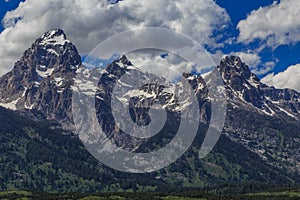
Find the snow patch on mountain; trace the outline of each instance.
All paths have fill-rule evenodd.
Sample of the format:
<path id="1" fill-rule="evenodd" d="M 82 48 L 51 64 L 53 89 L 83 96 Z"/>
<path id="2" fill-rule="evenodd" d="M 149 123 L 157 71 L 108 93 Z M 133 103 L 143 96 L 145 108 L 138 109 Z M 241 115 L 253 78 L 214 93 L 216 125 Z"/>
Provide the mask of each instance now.
<path id="1" fill-rule="evenodd" d="M 51 76 L 51 75 L 55 69 L 56 68 L 46 68 L 46 66 L 39 66 L 43 69 L 45 69 L 45 71 L 42 71 L 38 69 L 36 69 L 36 71 L 40 77 L 45 78 L 49 77 L 47 76 Z"/>

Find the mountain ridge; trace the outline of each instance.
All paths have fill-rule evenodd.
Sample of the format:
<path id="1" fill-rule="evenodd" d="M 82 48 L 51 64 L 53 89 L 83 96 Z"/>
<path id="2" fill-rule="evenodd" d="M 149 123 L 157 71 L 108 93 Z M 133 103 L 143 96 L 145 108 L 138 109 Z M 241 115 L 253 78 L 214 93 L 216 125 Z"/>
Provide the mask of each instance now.
<path id="1" fill-rule="evenodd" d="M 15 110 L 28 109 L 36 109 L 46 113 L 46 118 L 57 120 L 60 116 L 48 116 L 56 108 L 46 109 L 41 104 L 36 96 L 41 95 L 45 95 L 40 91 L 35 91 L 40 88 L 51 87 L 50 85 L 54 83 L 57 87 L 57 92 L 53 91 L 51 93 L 62 93 L 73 84 L 72 80 L 75 78 L 76 70 L 80 68 L 85 68 L 82 65 L 80 56 L 75 46 L 66 37 L 65 33 L 61 29 L 56 29 L 45 33 L 33 43 L 32 47 L 25 51 L 21 59 L 15 63 L 13 70 L 2 76 L 0 80 L 0 105 L 7 108 Z M 300 107 L 300 94 L 294 90 L 288 89 L 276 89 L 261 83 L 257 76 L 251 72 L 248 66 L 242 62 L 240 58 L 235 56 L 227 56 L 221 60 L 218 68 L 227 89 L 227 95 L 232 104 L 237 103 L 236 99 L 251 104 L 265 114 L 270 115 L 274 115 L 278 113 L 282 116 L 293 118 L 299 121 L 300 115 L 299 116 Z M 71 117 L 61 116 L 59 120 L 64 121 L 64 117 L 71 122 Z M 123 63 L 124 59 L 128 61 L 126 57 L 120 57 L 120 63 Z M 192 74 L 186 75 L 183 74 L 184 79 L 193 76 Z M 65 98 L 71 95 L 67 94 L 62 98 Z M 206 85 L 201 80 L 201 85 Z M 198 79 L 203 77 L 197 75 Z M 53 100 L 53 96 L 49 101 Z M 64 83 L 63 78 L 67 83 Z M 64 84 L 66 88 L 62 87 Z"/>
<path id="2" fill-rule="evenodd" d="M 47 32 L 35 41 L 29 49 L 25 51 L 21 59 L 15 63 L 13 70 L 2 76 L 0 80 L 0 95 L 1 101 L 0 105 L 15 110 L 30 110 L 34 109 L 42 112 L 48 120 L 56 120 L 62 122 L 66 122 L 66 127 L 69 126 L 68 122 L 72 120 L 71 111 L 70 107 L 66 109 L 65 102 L 71 99 L 71 86 L 76 75 L 76 71 L 81 65 L 81 59 L 75 46 L 70 41 L 66 39 L 66 36 L 62 30 L 58 29 Z"/>
<path id="3" fill-rule="evenodd" d="M 100 124 L 119 147 L 126 148 L 135 152 L 146 152 L 165 145 L 173 137 L 177 127 L 175 123 L 178 119 L 181 107 L 177 104 L 176 99 L 170 90 L 176 86 L 164 80 L 160 83 L 146 84 L 139 88 L 133 93 L 129 93 L 124 96 L 133 105 L 130 109 L 131 118 L 140 125 L 147 125 L 150 119 L 147 113 L 150 105 L 159 102 L 168 112 L 169 118 L 166 122 L 165 130 L 152 139 L 147 140 L 131 137 L 116 126 L 110 110 L 111 106 L 109 94 L 116 83 L 122 84 L 119 79 L 135 66 L 123 55 L 111 63 L 102 72 L 97 68 L 90 70 L 82 66 L 81 59 L 76 48 L 67 38 L 62 30 L 58 29 L 46 33 L 36 40 L 33 44 L 15 64 L 13 70 L 9 72 L 0 78 L 0 105 L 16 111 L 23 116 L 37 121 L 41 120 L 58 122 L 65 130 L 74 130 L 72 111 L 72 92 L 74 92 L 74 80 L 77 81 L 76 76 L 83 69 L 83 82 L 75 84 L 90 87 L 82 87 L 84 94 L 95 96 L 98 119 Z M 173 166 L 161 171 L 156 175 L 180 184 L 181 178 L 191 185 L 202 178 L 211 182 L 221 180 L 216 177 L 222 177 L 228 181 L 233 177 L 238 180 L 272 181 L 271 173 L 278 175 L 283 172 L 281 179 L 285 182 L 299 183 L 300 165 L 300 150 L 298 146 L 300 139 L 300 127 L 298 122 L 300 118 L 300 94 L 294 90 L 286 89 L 277 89 L 261 83 L 257 76 L 252 73 L 249 68 L 238 56 L 228 56 L 222 59 L 217 69 L 223 79 L 227 98 L 227 115 L 224 129 L 216 148 L 203 162 L 193 160 L 190 155 L 195 155 L 200 144 L 194 144 L 189 152 L 174 165 L 180 167 L 179 172 L 172 170 Z M 184 72 L 183 77 L 189 82 L 197 97 L 200 109 L 199 116 L 200 126 L 198 136 L 198 143 L 204 135 L 210 121 L 211 107 L 209 95 L 209 89 L 205 83 L 209 79 L 209 75 L 205 77 Z M 96 88 L 93 88 L 92 79 L 101 77 Z M 259 170 L 260 175 L 255 174 L 255 166 L 259 166 Z M 243 158 L 239 151 L 250 156 L 249 158 Z M 234 152 L 232 159 L 228 152 Z M 146 78 L 151 74 L 144 73 Z M 271 172 L 266 172 L 269 166 Z M 247 178 L 242 176 L 245 172 Z M 214 170 L 209 171 L 209 166 Z M 180 168 L 189 169 L 185 171 Z"/>

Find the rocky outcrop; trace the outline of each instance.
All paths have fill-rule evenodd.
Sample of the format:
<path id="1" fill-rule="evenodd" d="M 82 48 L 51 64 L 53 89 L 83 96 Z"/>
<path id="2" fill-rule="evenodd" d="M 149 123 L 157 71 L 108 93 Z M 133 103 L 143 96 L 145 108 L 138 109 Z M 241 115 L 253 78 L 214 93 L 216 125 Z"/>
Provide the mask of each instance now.
<path id="1" fill-rule="evenodd" d="M 254 74 L 250 70 L 246 64 L 242 62 L 240 58 L 235 56 L 228 56 L 221 60 L 219 67 L 220 72 L 224 81 L 227 91 L 227 95 L 229 100 L 232 104 L 250 110 L 254 110 L 253 109 L 266 115 L 273 116 L 281 117 L 292 120 L 300 120 L 300 94 L 294 90 L 288 89 L 277 89 L 273 87 L 270 87 L 260 82 L 259 78 Z"/>
<path id="2" fill-rule="evenodd" d="M 45 33 L 32 44 L 31 48 L 25 51 L 21 59 L 16 62 L 13 68 L 13 70 L 4 75 L 0 80 L 0 97 L 1 101 L 0 105 L 15 110 L 34 109 L 42 112 L 50 120 L 55 120 L 61 122 L 67 126 L 69 126 L 72 118 L 71 111 L 71 99 L 72 93 L 71 86 L 76 75 L 76 71 L 81 65 L 81 59 L 76 48 L 66 37 L 63 31 L 59 29 L 57 29 Z"/>

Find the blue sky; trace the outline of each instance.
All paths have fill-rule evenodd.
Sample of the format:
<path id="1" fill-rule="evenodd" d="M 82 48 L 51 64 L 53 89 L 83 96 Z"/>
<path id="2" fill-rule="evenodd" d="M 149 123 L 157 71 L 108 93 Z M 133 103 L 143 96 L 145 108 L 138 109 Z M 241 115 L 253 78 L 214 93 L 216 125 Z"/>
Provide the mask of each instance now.
<path id="1" fill-rule="evenodd" d="M 25 0 L 19 1 L 21 0 L 11 0 L 6 2 L 5 0 L 1 0 L 0 3 L 0 19 L 2 19 L 6 13 L 7 12 L 11 10 L 13 10 L 17 8 L 20 2 L 24 1 Z M 3 31 L 3 27 L 1 25 L 0 28 L 0 32 Z"/>
<path id="2" fill-rule="evenodd" d="M 216 0 L 215 2 L 220 8 L 224 8 L 230 19 L 221 23 L 227 23 L 226 29 L 222 28 L 213 30 L 211 35 L 215 36 L 213 41 L 224 45 L 218 47 L 214 46 L 207 49 L 214 54 L 217 52 L 223 52 L 220 54 L 236 54 L 244 57 L 244 61 L 248 61 L 252 71 L 262 78 L 271 73 L 270 79 L 280 72 L 284 72 L 288 67 L 300 63 L 300 42 L 293 37 L 289 37 L 290 32 L 282 33 L 276 33 L 276 25 L 270 26 L 273 32 L 272 34 L 265 36 L 266 30 L 262 25 L 265 22 L 257 23 L 250 19 L 263 20 L 268 18 L 258 17 L 263 15 L 264 12 L 270 11 L 270 16 L 277 11 L 272 11 L 271 5 L 279 7 L 282 4 L 284 9 L 284 3 L 290 3 L 286 5 L 298 4 L 296 0 L 275 1 L 271 0 L 253 0 L 240 2 L 240 0 Z M 9 18 L 15 20 L 19 16 L 25 15 L 32 19 L 26 23 L 32 23 L 34 17 L 45 16 L 42 11 L 48 12 L 47 7 L 51 7 L 51 4 L 47 5 L 44 3 L 40 7 L 32 1 L 26 8 L 18 8 L 20 0 L 9 0 L 11 1 L 0 0 L 0 18 L 2 20 L 7 11 L 19 9 Z M 71 40 L 74 41 L 83 57 L 85 53 L 89 51 L 93 42 L 89 46 L 76 37 L 72 30 L 78 29 L 79 24 L 55 22 L 55 19 L 51 19 L 42 24 L 40 30 L 27 30 L 26 35 L 27 41 L 22 40 L 24 43 L 23 48 L 32 41 L 28 42 L 28 34 L 37 35 L 46 31 L 47 27 L 60 28 L 65 29 L 69 31 Z M 94 19 L 89 19 L 90 15 L 85 17 L 91 21 L 86 22 L 87 29 L 92 27 L 93 23 L 100 26 L 99 23 L 92 21 Z M 152 15 L 148 24 L 152 25 L 158 22 Z M 12 55 L 18 57 L 18 51 L 15 49 L 11 49 Z M 17 29 L 17 22 L 12 24 L 5 25 Z M 221 18 L 212 19 L 222 21 L 222 12 L 218 10 L 217 14 L 220 14 Z M 127 0 L 134 10 L 137 5 Z M 256 32 L 260 31 L 260 27 L 263 32 L 255 38 Z M 96 6 L 87 7 L 90 5 L 84 5 L 84 9 L 91 9 Z M 299 30 L 292 29 L 291 34 L 300 32 Z M 0 32 L 4 32 L 3 22 L 0 27 Z M 299 24 L 298 16 L 293 20 Z M 32 6 L 32 11 L 28 13 L 29 6 Z M 260 9 L 264 10 L 261 12 L 253 13 Z M 104 35 L 109 35 L 110 31 L 109 29 Z M 126 0 L 122 1 L 126 8 Z M 107 25 L 115 22 L 107 21 Z M 255 62 L 255 58 L 259 58 L 259 62 Z M 207 13 L 213 18 L 213 13 Z M 81 36 L 84 33 L 78 33 L 77 36 Z M 148 9 L 157 9 L 155 6 Z M 143 19 L 137 17 L 136 21 Z M 41 23 L 36 22 L 35 27 Z M 198 9 L 202 6 L 199 2 Z M 90 0 L 90 4 L 96 1 Z M 90 31 L 89 36 L 94 35 Z M 9 38 L 8 35 L 2 38 Z M 16 41 L 9 41 L 15 44 Z M 190 36 L 193 37 L 193 31 Z M 248 28 L 250 33 L 247 34 Z M 143 5 L 147 6 L 143 1 Z M 55 15 L 58 13 L 53 11 Z M 161 17 L 169 17 L 164 15 Z M 24 18 L 23 22 L 26 26 Z M 192 8 L 197 6 L 192 5 Z M 246 27 L 249 23 L 249 28 Z M 13 35 L 10 39 L 15 37 Z M 280 19 L 283 21 L 286 19 Z"/>
<path id="3" fill-rule="evenodd" d="M 254 0 L 243 2 L 239 0 L 215 0 L 218 4 L 226 9 L 231 18 L 232 26 L 230 32 L 229 30 L 229 34 L 237 38 L 239 32 L 236 28 L 239 21 L 245 19 L 250 12 L 259 8 L 273 4 L 273 0 Z M 260 53 L 263 63 L 272 60 L 277 60 L 276 65 L 271 72 L 277 73 L 284 71 L 288 67 L 295 64 L 300 63 L 300 43 L 296 43 L 298 44 L 283 45 L 273 50 L 271 48 L 267 48 Z M 244 51 L 247 49 L 252 50 L 259 47 L 259 42 L 254 42 L 253 44 L 247 45 L 238 44 L 232 45 L 227 45 L 222 49 L 224 53 L 229 53 L 233 52 Z M 259 75 L 260 78 L 264 77 L 266 74 Z"/>
<path id="4" fill-rule="evenodd" d="M 226 10 L 229 14 L 231 18 L 231 20 L 234 26 L 236 26 L 239 21 L 246 18 L 249 13 L 253 10 L 255 10 L 262 6 L 266 6 L 272 4 L 273 2 L 273 0 L 254 0 L 246 1 L 242 3 L 241 2 L 240 0 L 216 0 L 217 4 L 218 4 L 222 7 L 227 9 Z"/>

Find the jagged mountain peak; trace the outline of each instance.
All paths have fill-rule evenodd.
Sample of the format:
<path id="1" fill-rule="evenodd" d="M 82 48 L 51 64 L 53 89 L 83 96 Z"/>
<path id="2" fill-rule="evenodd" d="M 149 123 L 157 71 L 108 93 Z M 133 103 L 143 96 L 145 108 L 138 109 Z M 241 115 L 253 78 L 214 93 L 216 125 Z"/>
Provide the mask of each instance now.
<path id="1" fill-rule="evenodd" d="M 231 55 L 232 56 L 227 56 L 222 59 L 219 64 L 218 68 L 225 84 L 226 85 L 231 89 L 234 91 L 239 91 L 239 92 L 250 89 L 250 88 L 255 89 L 261 84 L 260 80 L 256 75 L 252 73 L 248 65 L 242 61 L 240 57 Z"/>
<path id="2" fill-rule="evenodd" d="M 58 44 L 63 45 L 67 42 L 68 43 L 70 43 L 70 40 L 68 40 L 63 30 L 59 29 L 55 29 L 48 31 L 41 36 L 38 40 L 40 44 Z"/>
<path id="3" fill-rule="evenodd" d="M 221 62 L 226 62 L 231 65 L 240 64 L 242 64 L 243 63 L 240 57 L 238 56 L 232 55 L 228 55 L 224 57 L 221 59 Z"/>
<path id="4" fill-rule="evenodd" d="M 40 37 L 43 38 L 52 38 L 56 36 L 62 36 L 60 35 L 64 36 L 65 39 L 66 37 L 66 35 L 62 29 L 56 28 L 58 29 L 53 29 L 46 32 Z"/>
<path id="5" fill-rule="evenodd" d="M 219 67 L 220 72 L 225 80 L 230 80 L 234 77 L 239 77 L 245 79 L 251 79 L 257 81 L 259 81 L 259 79 L 256 75 L 252 73 L 249 67 L 246 63 L 242 62 L 241 58 L 237 56 L 231 55 L 229 56 L 225 56 L 221 61 Z"/>
<path id="6" fill-rule="evenodd" d="M 132 67 L 133 67 L 133 65 L 128 59 L 125 55 L 123 55 L 113 61 L 112 63 L 107 66 L 107 71 L 114 70 L 116 66 L 118 68 L 122 68 L 126 69 Z"/>
<path id="7" fill-rule="evenodd" d="M 128 59 L 125 55 L 122 55 L 118 60 L 119 62 L 123 64 L 128 66 L 132 66 L 133 65 Z"/>
<path id="8" fill-rule="evenodd" d="M 253 107 L 262 113 L 267 115 L 274 116 L 287 116 L 294 119 L 298 120 L 300 112 L 299 95 L 296 91 L 285 89 L 277 89 L 273 87 L 270 87 L 260 82 L 260 79 L 254 74 L 250 70 L 247 64 L 243 62 L 238 56 L 227 56 L 222 59 L 218 68 L 223 79 L 225 86 L 227 90 L 227 96 L 229 100 L 234 107 L 242 107 L 245 109 L 253 109 Z"/>
<path id="9" fill-rule="evenodd" d="M 0 104 L 1 106 L 15 110 L 32 109 L 40 111 L 49 119 L 60 121 L 70 121 L 71 116 L 70 112 L 70 98 L 72 93 L 71 86 L 76 75 L 76 70 L 82 65 L 80 56 L 75 46 L 67 38 L 64 32 L 60 29 L 56 29 L 54 30 L 48 31 L 35 41 L 30 48 L 26 50 L 21 58 L 14 65 L 13 70 L 9 72 L 0 78 Z"/>
<path id="10" fill-rule="evenodd" d="M 75 72 L 81 64 L 81 59 L 76 48 L 66 36 L 63 30 L 59 29 L 55 29 L 46 32 L 39 38 L 34 42 L 31 48 L 27 50 L 24 54 L 23 59 L 27 60 L 33 57 L 31 60 L 33 63 L 40 80 L 49 76 L 54 72 L 58 72 L 59 71 L 65 73 L 69 71 Z"/>
<path id="11" fill-rule="evenodd" d="M 137 69 L 137 68 L 133 66 L 133 65 L 128 59 L 125 55 L 123 55 L 113 61 L 112 63 L 107 65 L 105 71 L 109 74 L 114 74 L 118 76 L 119 76 L 125 72 L 125 71 L 135 68 L 133 69 Z"/>

